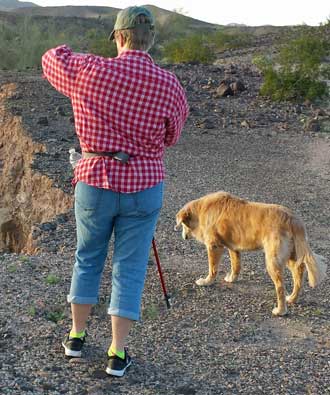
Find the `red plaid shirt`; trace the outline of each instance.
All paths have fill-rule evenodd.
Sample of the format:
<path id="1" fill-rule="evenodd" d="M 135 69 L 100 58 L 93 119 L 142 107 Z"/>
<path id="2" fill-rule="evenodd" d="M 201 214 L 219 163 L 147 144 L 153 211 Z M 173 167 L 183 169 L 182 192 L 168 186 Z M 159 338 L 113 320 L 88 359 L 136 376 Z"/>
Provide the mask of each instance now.
<path id="1" fill-rule="evenodd" d="M 102 157 L 83 159 L 79 161 L 75 169 L 74 184 L 79 181 L 95 186 L 119 192 L 132 193 L 154 186 L 164 179 L 164 165 L 163 160 L 165 147 L 174 145 L 178 140 L 189 111 L 184 91 L 175 75 L 154 64 L 152 58 L 144 51 L 128 50 L 115 58 L 105 58 L 88 54 L 73 53 L 71 49 L 64 45 L 48 51 L 43 55 L 42 62 L 44 75 L 57 90 L 71 99 L 75 120 L 75 125 L 82 151 L 91 152 L 108 152 L 123 151 L 132 156 L 126 165 L 111 158 Z"/>

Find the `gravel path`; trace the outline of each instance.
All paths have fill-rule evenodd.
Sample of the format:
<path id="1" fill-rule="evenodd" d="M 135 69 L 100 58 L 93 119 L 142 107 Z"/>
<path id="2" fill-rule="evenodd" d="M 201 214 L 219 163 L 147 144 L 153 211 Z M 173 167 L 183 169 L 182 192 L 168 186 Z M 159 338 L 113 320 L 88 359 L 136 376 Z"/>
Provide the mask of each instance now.
<path id="1" fill-rule="evenodd" d="M 95 307 L 89 325 L 89 336 L 83 359 L 71 360 L 64 359 L 61 341 L 70 324 L 70 313 L 65 298 L 69 285 L 73 259 L 74 233 L 72 213 L 68 213 L 59 232 L 63 232 L 68 246 L 51 254 L 47 249 L 37 256 L 0 254 L 0 392 L 6 394 L 124 394 L 132 395 L 167 394 L 232 394 L 315 395 L 330 394 L 329 280 L 313 291 L 306 285 L 297 305 L 290 307 L 288 317 L 274 318 L 270 314 L 275 301 L 274 288 L 266 272 L 262 253 L 243 253 L 243 270 L 238 282 L 231 285 L 222 281 L 229 264 L 226 258 L 217 283 L 208 288 L 197 287 L 193 282 L 207 271 L 207 257 L 203 246 L 192 240 L 183 242 L 179 233 L 173 232 L 175 213 L 187 201 L 213 191 L 224 190 L 249 199 L 287 205 L 299 214 L 305 222 L 313 250 L 329 259 L 330 140 L 324 136 L 300 132 L 298 119 L 290 121 L 289 129 L 281 132 L 270 123 L 270 128 L 260 126 L 249 130 L 232 125 L 225 128 L 216 115 L 212 115 L 213 129 L 196 127 L 196 119 L 210 117 L 206 98 L 197 100 L 191 91 L 191 105 L 197 107 L 198 116 L 193 112 L 178 146 L 167 151 L 167 180 L 164 206 L 156 233 L 156 238 L 166 283 L 174 305 L 168 311 L 163 300 L 156 265 L 150 265 L 143 301 L 143 320 L 136 324 L 129 339 L 129 349 L 135 362 L 124 379 L 113 379 L 104 374 L 105 354 L 110 338 L 110 323 L 106 313 L 106 301 L 110 292 L 111 248 L 102 286 L 100 304 Z M 245 112 L 243 99 L 221 99 L 219 107 Z"/>

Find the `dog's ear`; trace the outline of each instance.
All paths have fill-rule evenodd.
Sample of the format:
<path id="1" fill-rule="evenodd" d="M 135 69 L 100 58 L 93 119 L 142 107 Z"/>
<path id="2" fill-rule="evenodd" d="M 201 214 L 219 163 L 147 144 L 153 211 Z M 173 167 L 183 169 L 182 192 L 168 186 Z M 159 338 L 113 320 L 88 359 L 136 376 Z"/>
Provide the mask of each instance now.
<path id="1" fill-rule="evenodd" d="M 175 230 L 178 230 L 180 225 L 183 223 L 185 225 L 189 228 L 191 219 L 192 217 L 192 213 L 190 209 L 188 208 L 183 208 L 177 213 L 176 218 L 176 223 Z"/>

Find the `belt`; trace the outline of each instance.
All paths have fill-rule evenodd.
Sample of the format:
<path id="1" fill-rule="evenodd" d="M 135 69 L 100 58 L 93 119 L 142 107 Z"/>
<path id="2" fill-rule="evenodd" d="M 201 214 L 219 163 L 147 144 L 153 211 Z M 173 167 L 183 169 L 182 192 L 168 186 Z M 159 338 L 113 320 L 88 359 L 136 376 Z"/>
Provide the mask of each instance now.
<path id="1" fill-rule="evenodd" d="M 114 159 L 123 163 L 127 163 L 130 158 L 130 155 L 124 152 L 120 151 L 115 151 L 117 152 L 82 152 L 83 158 L 103 157 L 109 157 Z"/>

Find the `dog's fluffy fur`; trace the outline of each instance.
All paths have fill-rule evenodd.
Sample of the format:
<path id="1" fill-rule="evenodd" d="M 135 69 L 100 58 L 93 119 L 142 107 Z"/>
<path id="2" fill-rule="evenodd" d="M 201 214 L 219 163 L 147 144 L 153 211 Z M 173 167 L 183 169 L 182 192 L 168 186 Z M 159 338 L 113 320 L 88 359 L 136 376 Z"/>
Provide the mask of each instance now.
<path id="1" fill-rule="evenodd" d="M 293 303 L 297 300 L 303 281 L 304 270 L 307 269 L 309 284 L 312 288 L 316 286 L 326 277 L 326 266 L 323 262 L 324 258 L 313 253 L 308 243 L 303 222 L 287 208 L 279 205 L 251 202 L 234 196 L 225 192 L 217 192 L 187 203 L 176 215 L 176 230 L 182 224 L 182 235 L 184 239 L 192 237 L 205 244 L 208 253 L 209 272 L 207 278 L 201 278 L 195 282 L 201 286 L 211 285 L 215 280 L 219 263 L 225 247 L 229 250 L 231 265 L 231 272 L 226 275 L 225 281 L 234 282 L 238 277 L 240 270 L 240 251 L 264 249 L 266 264 L 269 275 L 274 283 L 277 295 L 277 305 L 272 311 L 274 315 L 285 315 L 287 311 L 286 303 Z M 286 297 L 283 276 L 285 265 L 290 269 L 293 279 L 293 289 L 292 294 Z"/>

